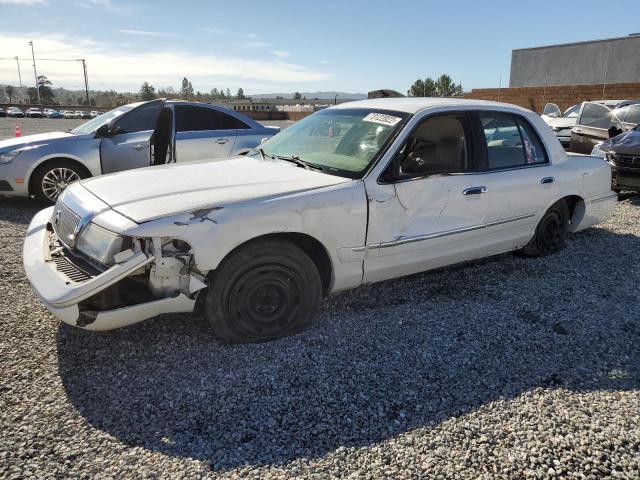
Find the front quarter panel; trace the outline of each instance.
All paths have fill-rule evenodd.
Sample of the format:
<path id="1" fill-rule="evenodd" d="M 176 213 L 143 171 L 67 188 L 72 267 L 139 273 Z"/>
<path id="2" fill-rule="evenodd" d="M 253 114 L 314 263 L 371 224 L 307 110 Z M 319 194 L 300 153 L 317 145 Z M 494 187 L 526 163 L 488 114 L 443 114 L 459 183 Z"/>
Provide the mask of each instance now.
<path id="1" fill-rule="evenodd" d="M 208 208 L 147 222 L 127 231 L 127 235 L 138 237 L 170 237 L 184 240 L 193 247 L 195 262 L 199 270 L 204 272 L 216 269 L 224 257 L 243 243 L 267 234 L 298 233 L 309 235 L 319 241 L 325 248 L 332 262 L 333 278 L 331 290 L 335 291 L 355 287 L 361 284 L 367 217 L 366 199 L 363 182 L 355 180 L 336 185 L 272 198 L 254 200 L 228 205 L 213 205 Z M 362 253 L 357 253 L 360 246 Z"/>

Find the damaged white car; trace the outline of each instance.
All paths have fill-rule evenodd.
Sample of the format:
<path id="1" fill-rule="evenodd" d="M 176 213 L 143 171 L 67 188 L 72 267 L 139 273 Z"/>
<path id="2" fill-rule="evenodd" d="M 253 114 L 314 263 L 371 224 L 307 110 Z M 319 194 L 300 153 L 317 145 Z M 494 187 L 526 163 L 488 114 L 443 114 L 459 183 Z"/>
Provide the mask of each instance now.
<path id="1" fill-rule="evenodd" d="M 68 324 L 91 330 L 106 330 L 128 325 L 167 312 L 191 312 L 199 295 L 206 306 L 206 317 L 217 337 L 227 342 L 263 341 L 298 332 L 312 323 L 324 295 L 357 286 L 514 250 L 533 256 L 551 254 L 564 246 L 568 233 L 588 228 L 610 216 L 617 199 L 611 188 L 611 167 L 600 158 L 585 156 L 569 159 L 552 132 L 534 112 L 499 103 L 447 99 L 391 98 L 347 103 L 318 112 L 298 122 L 245 157 L 209 163 L 174 165 L 129 171 L 78 182 L 65 190 L 54 206 L 38 213 L 30 224 L 23 249 L 26 274 L 45 306 Z"/>

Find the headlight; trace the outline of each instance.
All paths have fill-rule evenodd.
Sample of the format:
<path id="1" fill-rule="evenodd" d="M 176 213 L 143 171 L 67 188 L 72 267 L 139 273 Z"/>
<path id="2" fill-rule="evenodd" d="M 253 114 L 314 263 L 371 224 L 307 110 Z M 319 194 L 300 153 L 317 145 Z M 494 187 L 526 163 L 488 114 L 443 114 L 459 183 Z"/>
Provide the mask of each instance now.
<path id="1" fill-rule="evenodd" d="M 17 149 L 0 154 L 0 164 L 7 164 L 13 161 L 13 159 L 19 155 L 22 151 L 21 149 Z"/>
<path id="2" fill-rule="evenodd" d="M 96 260 L 105 265 L 112 266 L 115 262 L 113 256 L 127 247 L 128 239 L 119 235 L 102 228 L 90 222 L 82 231 L 76 243 L 76 249 L 83 253 L 89 257 Z"/>
<path id="3" fill-rule="evenodd" d="M 601 157 L 605 159 L 607 158 L 607 153 L 599 148 L 602 146 L 602 142 L 595 145 L 592 150 L 591 155 Z"/>

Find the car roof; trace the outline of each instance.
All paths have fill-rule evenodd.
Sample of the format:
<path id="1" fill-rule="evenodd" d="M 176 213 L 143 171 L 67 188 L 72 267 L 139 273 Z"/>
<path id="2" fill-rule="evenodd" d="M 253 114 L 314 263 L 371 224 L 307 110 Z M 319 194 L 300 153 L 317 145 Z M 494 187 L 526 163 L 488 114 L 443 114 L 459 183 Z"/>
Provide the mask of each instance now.
<path id="1" fill-rule="evenodd" d="M 343 103 L 330 107 L 332 109 L 355 108 L 365 108 L 374 109 L 391 110 L 413 114 L 428 108 L 441 107 L 476 107 L 480 109 L 502 108 L 507 107 L 519 110 L 526 110 L 516 105 L 499 102 L 458 98 L 418 97 L 394 97 L 392 98 L 384 98 L 363 100 Z"/>

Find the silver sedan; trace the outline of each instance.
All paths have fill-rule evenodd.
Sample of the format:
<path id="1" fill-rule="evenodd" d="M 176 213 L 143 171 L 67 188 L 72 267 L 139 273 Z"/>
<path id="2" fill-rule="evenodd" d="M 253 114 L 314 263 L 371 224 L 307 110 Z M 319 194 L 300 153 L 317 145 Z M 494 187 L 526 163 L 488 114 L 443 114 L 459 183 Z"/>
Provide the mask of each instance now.
<path id="1" fill-rule="evenodd" d="M 266 127 L 239 113 L 215 105 L 182 101 L 167 101 L 161 99 L 122 106 L 95 118 L 68 132 L 54 132 L 0 141 L 0 195 L 13 196 L 34 196 L 41 201 L 54 202 L 67 185 L 79 179 L 131 169 L 177 162 L 223 159 L 247 153 L 262 142 L 280 131 L 279 127 Z"/>

